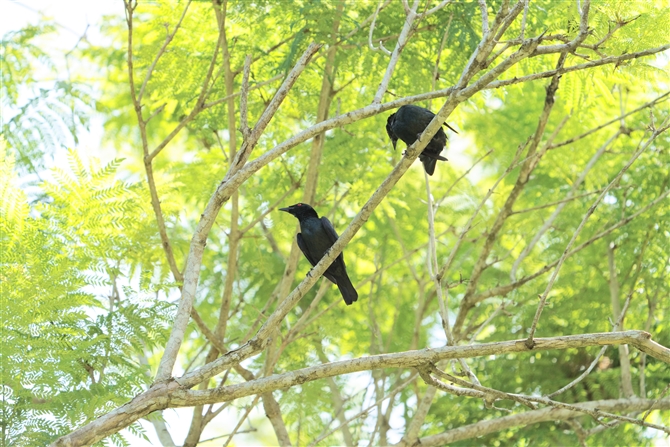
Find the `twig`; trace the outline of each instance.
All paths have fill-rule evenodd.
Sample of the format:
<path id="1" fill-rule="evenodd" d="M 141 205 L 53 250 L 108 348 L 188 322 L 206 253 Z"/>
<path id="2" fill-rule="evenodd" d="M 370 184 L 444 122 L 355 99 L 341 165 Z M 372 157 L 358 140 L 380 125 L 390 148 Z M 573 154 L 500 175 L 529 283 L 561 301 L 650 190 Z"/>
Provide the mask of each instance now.
<path id="1" fill-rule="evenodd" d="M 241 95 L 243 93 L 241 91 L 228 95 L 227 95 L 222 98 L 203 104 L 203 110 L 213 107 L 217 105 L 225 102 L 232 97 L 236 97 Z M 249 87 L 248 91 L 252 91 L 274 82 L 283 78 L 285 76 L 282 74 L 278 74 L 267 80 L 253 85 Z"/>
<path id="2" fill-rule="evenodd" d="M 141 97 L 136 94 L 136 87 L 134 75 L 133 48 L 133 14 L 137 4 L 127 0 L 123 4 L 125 4 L 126 22 L 128 30 L 127 45 L 127 65 L 128 71 L 130 92 L 134 110 L 137 117 L 145 162 L 144 162 L 150 194 L 151 202 L 156 219 L 162 246 L 165 252 L 169 267 L 176 281 L 180 283 L 183 279 L 182 274 L 177 265 L 168 235 L 153 173 L 153 169 L 150 161 L 146 161 L 149 153 L 146 125 L 147 121 L 143 120 L 142 110 Z M 144 82 L 148 81 L 152 69 L 151 67 Z M 179 22 L 180 23 L 188 9 L 187 5 Z M 163 46 L 163 51 L 172 38 L 170 37 Z M 177 32 L 179 25 L 177 25 L 172 35 Z M 159 60 L 156 57 L 154 64 Z M 139 91 L 142 93 L 144 87 Z M 153 118 L 153 113 L 149 119 Z"/>
<path id="3" fill-rule="evenodd" d="M 524 39 L 526 25 L 527 21 L 527 17 L 529 5 L 529 0 L 523 0 L 524 2 L 524 8 L 521 25 L 520 37 L 519 37 L 522 42 Z"/>
<path id="4" fill-rule="evenodd" d="M 371 50 L 374 51 L 380 50 L 390 57 L 391 53 L 383 45 L 381 40 L 379 43 L 379 47 L 375 47 L 372 41 L 373 37 L 374 30 L 376 22 L 376 19 L 380 10 L 390 3 L 390 0 L 386 0 L 383 6 L 382 4 L 382 0 L 380 0 L 374 13 L 372 19 L 369 31 L 368 40 L 368 45 Z"/>
<path id="5" fill-rule="evenodd" d="M 154 59 L 145 76 L 143 83 L 137 96 L 137 102 L 141 103 L 147 84 L 158 62 L 161 57 L 165 52 L 168 46 L 174 38 L 182 23 L 185 17 L 191 3 L 191 0 L 189 0 L 186 5 L 178 22 L 175 26 L 173 32 L 168 34 L 162 46 L 157 53 Z M 167 30 L 167 24 L 166 27 Z"/>
<path id="6" fill-rule="evenodd" d="M 223 445 L 223 447 L 227 447 L 230 443 L 232 439 L 237 433 L 239 429 L 257 403 L 261 396 L 256 395 L 252 403 L 248 406 L 245 412 L 238 422 L 237 424 Z"/>
<path id="7" fill-rule="evenodd" d="M 608 281 L 609 285 L 612 305 L 613 320 L 617 322 L 614 326 L 612 330 L 623 330 L 623 321 L 632 293 L 628 295 L 623 311 L 621 310 L 620 295 L 620 288 L 616 268 L 616 263 L 614 253 L 615 245 L 611 243 L 607 245 L 609 276 Z M 623 397 L 629 398 L 635 395 L 633 389 L 629 354 L 627 345 L 620 345 L 619 349 L 621 376 L 621 384 L 623 393 Z M 635 289 L 635 283 L 633 283 L 632 291 Z"/>
<path id="8" fill-rule="evenodd" d="M 487 406 L 491 404 L 497 399 L 510 399 L 528 407 L 533 410 L 537 408 L 526 396 L 522 396 L 515 394 L 508 393 L 491 388 L 483 386 L 479 384 L 471 383 L 449 374 L 443 371 L 432 364 L 428 366 L 428 370 L 440 377 L 462 386 L 483 392 L 485 394 L 484 398 L 487 404 Z"/>
<path id="9" fill-rule="evenodd" d="M 554 149 L 560 147 L 573 143 L 586 137 L 614 123 L 623 121 L 623 119 L 640 111 L 648 108 L 660 102 L 665 101 L 670 94 L 670 90 L 651 101 L 627 113 L 623 114 L 604 123 L 586 132 L 562 142 L 550 145 L 550 149 Z"/>
<path id="10" fill-rule="evenodd" d="M 658 398 L 654 400 L 654 401 L 643 415 L 641 419 L 641 421 L 645 421 L 646 419 L 654 408 L 654 407 L 666 394 L 670 389 L 670 383 L 668 383 L 668 384 L 660 394 Z"/>
<path id="11" fill-rule="evenodd" d="M 571 186 L 571 188 L 566 197 L 566 200 L 558 205 L 558 206 L 550 216 L 543 224 L 533 237 L 530 242 L 526 245 L 513 264 L 510 273 L 510 277 L 513 282 L 516 278 L 516 273 L 521 263 L 529 254 L 542 237 L 551 227 L 570 199 L 574 197 L 575 193 L 584 181 L 587 175 L 606 150 L 621 134 L 621 130 L 617 132 L 601 146 L 591 158 L 577 178 Z"/>
<path id="12" fill-rule="evenodd" d="M 593 369 L 599 362 L 600 359 L 605 352 L 609 346 L 603 346 L 590 365 L 580 376 L 555 392 L 545 395 L 546 398 L 551 398 L 564 392 L 572 388 L 577 384 L 581 382 L 584 378 L 588 376 Z"/>
<path id="13" fill-rule="evenodd" d="M 430 186 L 428 174 L 424 171 L 428 208 L 429 235 L 428 254 L 428 268 L 430 275 L 434 282 L 438 299 L 440 316 L 442 320 L 442 326 L 446 336 L 447 345 L 454 345 L 454 339 L 449 325 L 448 316 L 448 288 L 445 293 L 442 286 L 442 277 L 435 274 L 438 267 L 436 248 L 437 242 L 435 237 L 434 220 L 434 216 L 435 210 L 433 206 L 433 198 L 430 190 Z M 463 359 L 459 359 L 462 370 L 466 373 L 473 383 L 479 385 L 480 383 L 476 376 Z"/>
<path id="14" fill-rule="evenodd" d="M 436 57 L 432 80 L 432 91 L 436 90 L 436 85 L 439 78 L 439 66 L 442 53 L 447 39 L 449 35 L 450 28 L 454 13 L 453 15 L 453 11 L 451 14 L 441 41 Z"/>
<path id="15" fill-rule="evenodd" d="M 240 107 L 240 129 L 243 135 L 244 139 L 247 139 L 250 133 L 248 122 L 248 109 L 247 105 L 248 101 L 249 85 L 248 81 L 249 81 L 250 70 L 251 60 L 251 55 L 247 55 L 245 59 L 241 92 Z"/>
<path id="16" fill-rule="evenodd" d="M 519 210 L 513 210 L 511 215 L 522 214 L 539 210 L 559 205 L 568 202 L 582 198 L 601 193 L 603 189 L 600 189 L 576 195 L 573 195 L 569 197 L 556 201 L 547 203 L 533 207 L 523 209 Z"/>
<path id="17" fill-rule="evenodd" d="M 381 103 L 383 96 L 386 92 L 400 55 L 404 47 L 407 43 L 414 22 L 417 17 L 416 12 L 419 4 L 419 0 L 415 0 L 411 9 L 408 8 L 406 0 L 403 0 L 403 6 L 405 7 L 406 17 L 402 30 L 399 36 L 394 49 L 390 56 L 390 60 L 387 66 L 385 73 L 372 102 L 373 105 Z"/>
<path id="18" fill-rule="evenodd" d="M 367 415 L 371 409 L 376 407 L 385 400 L 396 394 L 414 380 L 418 374 L 417 372 L 413 372 L 408 379 L 399 384 L 382 397 L 350 418 L 346 419 L 345 424 L 349 424 L 353 421 Z M 309 444 L 308 447 L 312 447 L 317 445 L 329 436 L 336 431 L 341 429 L 341 425 L 331 429 L 328 431 L 320 435 Z"/>
<path id="19" fill-rule="evenodd" d="M 439 207 L 446 198 L 448 198 L 450 193 L 456 185 L 474 169 L 483 159 L 487 157 L 492 153 L 493 153 L 493 149 L 489 149 L 485 154 L 480 157 L 460 176 L 451 184 L 447 190 L 440 199 L 436 201 L 436 207 Z"/>
<path id="20" fill-rule="evenodd" d="M 649 55 L 658 53 L 670 49 L 670 43 L 662 46 L 634 53 L 628 53 L 617 56 L 610 56 L 585 63 L 553 70 L 528 75 L 505 80 L 501 80 L 489 83 L 484 89 L 494 89 L 523 82 L 527 82 L 544 78 L 548 78 L 553 76 L 586 69 L 599 66 L 611 64 L 619 64 L 624 61 L 635 59 Z"/>
<path id="21" fill-rule="evenodd" d="M 290 195 L 300 187 L 300 183 L 293 183 L 287 191 L 270 205 L 269 205 L 265 211 L 264 211 L 243 228 L 239 230 L 239 234 L 244 234 L 250 230 L 260 222 L 271 212 L 280 204 Z"/>

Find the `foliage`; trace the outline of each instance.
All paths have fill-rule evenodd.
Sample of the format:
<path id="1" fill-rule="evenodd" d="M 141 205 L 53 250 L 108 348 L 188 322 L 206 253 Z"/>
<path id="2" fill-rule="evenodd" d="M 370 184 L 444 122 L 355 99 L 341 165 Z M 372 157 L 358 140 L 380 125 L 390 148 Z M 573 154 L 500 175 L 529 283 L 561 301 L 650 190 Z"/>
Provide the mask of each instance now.
<path id="1" fill-rule="evenodd" d="M 17 168 L 22 172 L 27 172 L 38 176 L 45 166 L 48 159 L 71 142 L 78 143 L 78 134 L 87 128 L 94 105 L 93 93 L 85 81 L 72 76 L 65 54 L 66 71 L 62 71 L 61 61 L 55 61 L 53 57 L 42 49 L 41 45 L 57 32 L 54 25 L 46 21 L 38 26 L 30 26 L 4 35 L 0 40 L 2 48 L 0 78 L 3 116 L 2 125 L 2 132 L 10 149 L 15 155 Z M 62 74 L 54 77 L 60 70 Z"/>
<path id="2" fill-rule="evenodd" d="M 138 359 L 164 343 L 173 308 L 168 302 L 158 299 L 155 278 L 145 278 L 152 265 L 147 255 L 152 251 L 150 242 L 144 249 L 141 241 L 149 235 L 146 220 L 138 219 L 143 213 L 137 188 L 114 180 L 118 160 L 103 167 L 84 165 L 75 151 L 69 154 L 72 172 L 61 170 L 53 173 L 56 180 L 44 183 L 43 188 L 48 201 L 30 205 L 24 192 L 18 188 L 13 157 L 3 147 L 1 252 L 2 256 L 2 361 L 4 445 L 47 445 L 53 438 L 112 409 L 134 395 L 150 381 L 150 369 Z"/>

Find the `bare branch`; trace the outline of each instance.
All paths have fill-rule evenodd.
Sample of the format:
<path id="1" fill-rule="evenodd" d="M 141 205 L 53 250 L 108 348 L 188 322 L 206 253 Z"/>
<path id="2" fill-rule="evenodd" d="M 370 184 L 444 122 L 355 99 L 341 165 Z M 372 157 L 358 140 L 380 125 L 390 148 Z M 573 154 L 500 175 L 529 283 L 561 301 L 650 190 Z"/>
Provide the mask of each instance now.
<path id="1" fill-rule="evenodd" d="M 384 46 L 380 40 L 379 44 L 379 48 L 375 47 L 372 41 L 373 37 L 376 20 L 380 10 L 384 8 L 389 4 L 391 0 L 386 0 L 382 5 L 382 0 L 380 0 L 376 9 L 372 16 L 372 20 L 370 26 L 368 38 L 368 45 L 371 50 L 375 51 L 380 50 L 389 56 L 392 54 Z"/>
<path id="2" fill-rule="evenodd" d="M 478 2 L 482 18 L 482 36 L 487 37 L 490 31 L 489 26 L 489 20 L 487 7 L 486 0 L 478 0 Z"/>
<path id="3" fill-rule="evenodd" d="M 614 252 L 615 247 L 613 243 L 609 243 L 607 248 L 608 256 L 609 277 L 608 281 L 610 288 L 611 301 L 612 305 L 613 321 L 618 321 L 612 330 L 623 330 L 623 318 L 625 314 L 625 309 L 622 313 L 620 299 L 620 289 L 616 267 Z M 623 397 L 629 398 L 635 396 L 633 389 L 632 382 L 631 370 L 629 353 L 627 345 L 620 345 L 619 349 L 621 376 L 621 384 L 623 393 Z"/>
<path id="4" fill-rule="evenodd" d="M 234 385 L 206 390 L 191 390 L 178 384 L 176 380 L 154 383 L 149 390 L 137 396 L 130 402 L 112 411 L 90 423 L 60 438 L 51 445 L 54 447 L 72 447 L 92 444 L 141 418 L 150 412 L 171 407 L 191 406 L 230 401 L 241 397 L 263 393 L 322 378 L 380 368 L 412 368 L 447 359 L 467 358 L 529 351 L 524 340 L 518 340 L 465 346 L 451 346 L 364 357 L 315 366 Z M 534 351 L 541 350 L 577 348 L 627 343 L 670 365 L 670 350 L 650 340 L 650 334 L 640 331 L 620 332 L 578 335 L 535 339 Z M 227 363 L 240 363 L 245 353 L 245 347 L 226 354 Z M 326 263 L 322 260 L 314 269 L 320 268 Z M 289 301 L 289 296 L 280 306 Z"/>
<path id="5" fill-rule="evenodd" d="M 143 83 L 137 96 L 137 102 L 141 103 L 147 84 L 159 60 L 164 53 L 168 46 L 174 38 L 181 25 L 182 22 L 185 17 L 191 3 L 191 0 L 189 0 L 186 5 L 178 22 L 175 26 L 173 32 L 167 35 L 165 41 L 162 46 L 157 53 L 154 59 L 145 76 Z"/>
<path id="6" fill-rule="evenodd" d="M 305 368 L 248 382 L 215 389 L 201 390 L 190 390 L 180 387 L 171 393 L 170 404 L 179 407 L 230 401 L 242 397 L 288 387 L 309 381 L 350 373 L 383 368 L 401 368 L 416 367 L 448 359 L 467 358 L 529 351 L 525 344 L 525 340 L 518 340 L 475 345 L 453 346 L 363 357 Z M 657 344 L 649 339 L 649 334 L 639 331 L 618 332 L 578 335 L 536 339 L 536 345 L 533 350 L 580 348 L 590 346 L 615 345 L 628 343 L 664 362 L 670 363 L 670 349 Z"/>
<path id="7" fill-rule="evenodd" d="M 520 37 L 519 37 L 522 42 L 524 39 L 525 32 L 527 20 L 527 17 L 529 5 L 530 0 L 523 0 L 524 4 L 524 8 L 521 25 Z"/>
<path id="8" fill-rule="evenodd" d="M 434 7 L 428 10 L 423 13 L 421 13 L 419 17 L 422 18 L 433 14 L 446 6 L 454 0 L 443 0 Z"/>
<path id="9" fill-rule="evenodd" d="M 249 80 L 251 60 L 251 55 L 247 55 L 245 59 L 241 92 L 240 109 L 240 129 L 243 135 L 244 139 L 247 139 L 250 133 L 248 122 L 248 109 L 247 104 L 248 100 L 249 86 L 248 82 Z"/>
<path id="10" fill-rule="evenodd" d="M 386 92 L 400 55 L 402 51 L 407 43 L 413 24 L 417 17 L 416 11 L 418 7 L 419 1 L 415 0 L 411 9 L 408 8 L 406 0 L 403 0 L 403 6 L 405 7 L 406 15 L 402 30 L 399 36 L 382 80 L 371 104 L 380 104 Z"/>
<path id="11" fill-rule="evenodd" d="M 618 56 L 611 56 L 585 63 L 576 65 L 533 74 L 514 78 L 506 80 L 502 80 L 489 83 L 484 89 L 493 89 L 515 84 L 554 76 L 557 74 L 563 74 L 604 65 L 615 64 L 619 65 L 622 62 L 662 52 L 670 48 L 670 44 L 634 53 L 629 53 Z"/>
<path id="12" fill-rule="evenodd" d="M 571 382 L 558 390 L 545 396 L 546 397 L 550 398 L 560 394 L 570 389 L 580 382 L 586 377 L 588 376 L 595 366 L 599 363 L 600 359 L 605 352 L 609 346 L 603 346 L 590 365 L 581 375 Z"/>
<path id="13" fill-rule="evenodd" d="M 435 435 L 419 439 L 420 445 L 424 447 L 435 447 L 457 442 L 461 440 L 478 437 L 515 427 L 526 426 L 547 421 L 567 420 L 584 414 L 573 410 L 549 407 L 494 419 L 487 420 L 464 426 Z M 620 399 L 618 400 L 604 400 L 578 404 L 574 405 L 586 409 L 598 409 L 611 412 L 616 411 L 624 412 L 645 410 L 653 401 L 646 399 Z M 657 409 L 670 409 L 670 399 L 665 399 L 658 402 Z"/>

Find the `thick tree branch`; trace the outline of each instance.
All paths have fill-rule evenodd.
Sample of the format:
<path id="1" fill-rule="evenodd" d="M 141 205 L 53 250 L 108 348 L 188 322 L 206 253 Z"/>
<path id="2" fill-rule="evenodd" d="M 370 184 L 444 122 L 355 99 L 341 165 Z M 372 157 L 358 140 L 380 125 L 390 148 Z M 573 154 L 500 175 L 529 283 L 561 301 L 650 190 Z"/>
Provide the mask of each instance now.
<path id="1" fill-rule="evenodd" d="M 205 390 L 189 390 L 181 388 L 173 393 L 170 401 L 173 406 L 188 406 L 229 401 L 242 397 L 262 393 L 328 377 L 381 368 L 410 368 L 450 359 L 469 358 L 518 352 L 529 352 L 524 340 L 511 341 L 461 346 L 449 346 L 445 347 L 371 356 L 319 365 L 221 388 Z M 533 350 L 565 349 L 628 343 L 664 362 L 670 363 L 670 350 L 650 340 L 650 334 L 640 331 L 587 334 L 536 339 L 536 345 Z"/>
<path id="2" fill-rule="evenodd" d="M 171 407 L 191 406 L 230 401 L 241 397 L 269 392 L 307 382 L 333 376 L 381 368 L 412 368 L 448 359 L 468 358 L 529 351 L 524 340 L 511 341 L 474 345 L 445 347 L 371 356 L 319 365 L 221 388 L 205 390 L 189 390 L 181 386 L 174 380 L 154 384 L 150 389 L 136 397 L 128 403 L 59 439 L 51 445 L 55 447 L 65 446 L 69 447 L 90 445 L 128 425 L 151 412 Z M 640 331 L 589 334 L 535 339 L 534 351 L 541 350 L 579 348 L 591 346 L 616 345 L 626 343 L 670 365 L 670 349 L 660 345 L 650 340 L 650 334 Z M 240 351 L 233 351 L 227 356 L 240 358 Z"/>

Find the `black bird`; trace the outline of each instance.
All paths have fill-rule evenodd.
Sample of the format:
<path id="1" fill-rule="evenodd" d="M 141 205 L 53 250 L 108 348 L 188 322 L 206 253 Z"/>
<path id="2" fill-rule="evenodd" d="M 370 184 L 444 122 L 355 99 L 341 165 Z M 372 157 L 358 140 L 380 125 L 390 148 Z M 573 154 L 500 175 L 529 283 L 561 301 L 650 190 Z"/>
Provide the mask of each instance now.
<path id="1" fill-rule="evenodd" d="M 299 220 L 301 232 L 297 234 L 297 244 L 310 263 L 314 266 L 321 260 L 325 253 L 337 240 L 338 236 L 331 222 L 325 217 L 319 218 L 318 214 L 309 204 L 299 203 L 279 210 L 290 213 Z M 326 270 L 324 276 L 337 285 L 346 304 L 350 305 L 358 299 L 358 294 L 348 276 L 342 253 L 340 253 Z"/>
<path id="2" fill-rule="evenodd" d="M 404 105 L 399 108 L 396 113 L 389 116 L 387 120 L 386 129 L 395 150 L 397 141 L 399 138 L 409 146 L 417 140 L 419 135 L 423 132 L 435 115 L 429 110 L 425 108 L 413 105 Z M 447 161 L 447 159 L 439 155 L 447 143 L 447 138 L 445 133 L 441 127 L 419 156 L 420 161 L 423 163 L 425 170 L 429 175 L 433 175 L 437 160 Z M 443 124 L 454 132 L 457 132 L 447 124 Z"/>

